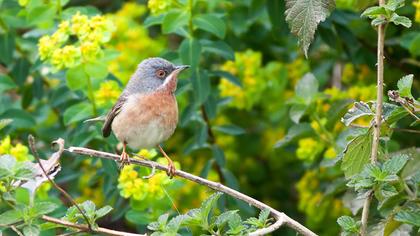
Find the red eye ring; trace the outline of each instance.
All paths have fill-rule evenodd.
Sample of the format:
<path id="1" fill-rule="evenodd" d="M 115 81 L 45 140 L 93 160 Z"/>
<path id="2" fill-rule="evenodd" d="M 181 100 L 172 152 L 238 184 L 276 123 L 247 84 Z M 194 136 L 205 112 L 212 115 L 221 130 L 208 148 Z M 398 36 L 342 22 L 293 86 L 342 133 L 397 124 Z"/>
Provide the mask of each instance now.
<path id="1" fill-rule="evenodd" d="M 162 69 L 160 69 L 156 71 L 156 75 L 161 78 L 164 78 L 166 74 L 166 72 Z"/>

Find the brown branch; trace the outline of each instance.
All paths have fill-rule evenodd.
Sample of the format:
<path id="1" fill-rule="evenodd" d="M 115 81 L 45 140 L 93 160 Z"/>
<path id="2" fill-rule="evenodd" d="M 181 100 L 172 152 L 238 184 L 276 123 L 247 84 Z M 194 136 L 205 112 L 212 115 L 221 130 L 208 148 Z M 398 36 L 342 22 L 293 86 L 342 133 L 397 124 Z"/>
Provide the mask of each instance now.
<path id="1" fill-rule="evenodd" d="M 105 228 L 99 227 L 97 229 L 93 229 L 91 230 L 88 225 L 82 224 L 77 224 L 67 221 L 45 215 L 41 217 L 41 218 L 46 221 L 57 224 L 72 228 L 78 229 L 84 232 L 90 232 L 101 233 L 106 235 L 115 236 L 147 236 L 144 234 L 138 234 L 125 232 L 113 230 Z"/>
<path id="2" fill-rule="evenodd" d="M 383 95 L 384 73 L 384 52 L 385 30 L 386 24 L 381 24 L 378 26 L 377 51 L 377 90 L 376 111 L 374 125 L 374 130 L 372 143 L 371 154 L 371 163 L 375 164 L 377 162 L 380 134 L 380 130 L 382 119 Z M 367 230 L 369 211 L 371 201 L 373 197 L 373 192 L 370 192 L 365 200 L 362 212 L 361 224 L 361 235 L 363 236 L 367 235 Z M 385 0 L 379 0 L 379 6 L 385 6 Z"/>
<path id="3" fill-rule="evenodd" d="M 31 150 L 43 173 L 50 183 L 66 197 L 78 210 L 81 213 L 87 224 L 89 229 L 92 230 L 92 227 L 87 216 L 70 195 L 63 189 L 59 186 L 52 180 L 47 172 L 43 166 L 40 158 L 35 146 L 35 139 L 32 135 L 28 135 L 28 142 Z M 64 140 L 60 138 L 53 142 L 53 144 L 57 144 L 59 147 L 58 151 L 56 152 L 60 157 L 64 149 Z"/>
<path id="4" fill-rule="evenodd" d="M 269 209 L 271 214 L 276 220 L 274 224 L 266 228 L 258 230 L 249 235 L 260 235 L 267 234 L 274 231 L 284 224 L 285 225 L 295 230 L 299 233 L 306 236 L 312 236 L 317 235 L 298 222 L 292 219 L 284 213 L 279 211 L 255 199 L 235 190 L 216 182 L 205 179 L 180 170 L 176 170 L 174 175 L 208 187 L 214 190 L 230 195 L 230 196 L 243 201 L 251 205 L 260 209 L 260 210 Z M 119 162 L 120 162 L 120 156 L 114 154 L 95 150 L 81 147 L 70 147 L 64 151 L 76 154 L 82 155 L 82 157 L 96 157 L 113 160 Z M 152 161 L 129 158 L 129 163 L 152 168 L 167 172 L 168 167 Z"/>

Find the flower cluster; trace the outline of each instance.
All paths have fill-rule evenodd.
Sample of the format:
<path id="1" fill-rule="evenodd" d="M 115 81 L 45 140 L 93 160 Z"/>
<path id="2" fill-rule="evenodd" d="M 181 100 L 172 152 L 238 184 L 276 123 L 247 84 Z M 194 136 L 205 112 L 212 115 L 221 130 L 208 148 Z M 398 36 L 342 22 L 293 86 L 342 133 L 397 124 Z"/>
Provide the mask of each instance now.
<path id="1" fill-rule="evenodd" d="M 0 143 L 0 155 L 7 154 L 8 154 L 16 158 L 17 161 L 25 161 L 33 159 L 32 155 L 29 154 L 29 148 L 20 143 L 15 144 L 17 145 L 12 145 L 10 136 L 6 136 Z"/>
<path id="2" fill-rule="evenodd" d="M 315 158 L 324 148 L 323 144 L 319 142 L 312 138 L 303 138 L 298 141 L 298 148 L 296 152 L 297 157 L 302 160 L 311 161 L 313 161 Z"/>
<path id="3" fill-rule="evenodd" d="M 56 69 L 71 68 L 76 66 L 84 62 L 89 62 L 97 60 L 102 57 L 103 53 L 102 46 L 110 40 L 114 27 L 111 21 L 100 15 L 90 17 L 81 14 L 78 11 L 70 20 L 62 21 L 59 25 L 57 30 L 51 35 L 46 35 L 40 38 L 38 45 L 39 53 L 41 60 L 48 60 Z M 77 39 L 75 43 L 71 44 L 69 38 L 74 37 Z"/>
<path id="4" fill-rule="evenodd" d="M 341 215 L 348 213 L 350 211 L 344 207 L 343 202 L 339 199 L 331 197 L 326 197 L 324 193 L 320 189 L 320 181 L 324 178 L 329 178 L 328 173 L 322 170 L 310 170 L 305 172 L 304 176 L 300 179 L 296 186 L 299 196 L 299 201 L 298 208 L 306 214 L 308 221 L 307 223 L 314 228 L 323 228 L 318 226 L 321 222 L 330 221 L 335 222 L 336 218 Z M 328 235 L 336 235 L 336 233 L 329 233 Z"/>
<path id="5" fill-rule="evenodd" d="M 232 101 L 230 104 L 235 107 L 241 109 L 250 109 L 260 98 L 265 87 L 265 83 L 263 82 L 264 76 L 264 68 L 262 68 L 262 53 L 250 50 L 245 50 L 247 51 L 235 53 L 235 61 L 228 61 L 222 65 L 221 69 L 230 73 L 239 78 L 242 82 L 243 87 L 242 88 L 234 84 L 226 79 L 222 79 L 219 86 L 221 96 L 228 97 L 232 97 Z"/>
<path id="6" fill-rule="evenodd" d="M 149 9 L 153 15 L 158 15 L 163 13 L 169 10 L 173 5 L 173 1 L 171 0 L 149 0 L 147 5 Z"/>
<path id="7" fill-rule="evenodd" d="M 162 199 L 165 195 L 163 187 L 170 184 L 171 182 L 168 176 L 163 172 L 159 172 L 155 174 L 149 179 L 143 179 L 138 168 L 133 165 L 126 165 L 122 170 L 119 177 L 118 182 L 118 187 L 120 190 L 120 195 L 125 198 L 131 198 L 135 200 L 141 200 L 147 197 L 155 199 Z M 158 153 L 146 150 L 141 150 L 139 155 L 145 157 L 152 157 Z M 158 158 L 157 162 L 163 164 L 167 165 L 167 160 L 164 158 Z M 175 165 L 178 170 L 180 168 L 179 163 L 175 162 Z"/>
<path id="8" fill-rule="evenodd" d="M 120 80 L 125 84 L 129 79 L 136 68 L 139 62 L 146 58 L 158 55 L 163 49 L 165 45 L 163 39 L 164 38 L 151 38 L 147 29 L 142 24 L 138 23 L 138 18 L 146 13 L 146 7 L 133 2 L 124 3 L 123 7 L 119 11 L 112 15 L 108 15 L 109 17 L 115 24 L 116 29 L 110 42 L 111 48 L 116 50 L 120 53 L 118 57 L 109 64 L 109 70 Z"/>
<path id="9" fill-rule="evenodd" d="M 415 8 L 416 8 L 415 19 L 416 22 L 420 23 L 420 0 L 416 0 L 418 1 L 413 1 L 413 3 L 412 3 Z"/>
<path id="10" fill-rule="evenodd" d="M 95 101 L 98 107 L 106 107 L 108 108 L 114 104 L 118 98 L 121 92 L 121 89 L 116 81 L 109 80 L 102 83 L 101 82 L 99 89 L 95 91 L 94 95 L 95 97 Z"/>

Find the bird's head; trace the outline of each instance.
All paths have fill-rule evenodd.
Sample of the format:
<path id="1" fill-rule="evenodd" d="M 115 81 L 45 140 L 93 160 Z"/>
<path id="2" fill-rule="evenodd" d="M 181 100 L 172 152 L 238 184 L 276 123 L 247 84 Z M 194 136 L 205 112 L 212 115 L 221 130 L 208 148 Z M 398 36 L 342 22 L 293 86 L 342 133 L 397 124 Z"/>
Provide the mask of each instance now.
<path id="1" fill-rule="evenodd" d="M 154 91 L 160 88 L 164 89 L 168 89 L 173 92 L 176 88 L 177 79 L 177 75 L 183 70 L 189 67 L 185 65 L 177 66 L 170 62 L 162 58 L 154 57 L 156 58 L 149 58 L 142 61 L 138 66 L 136 71 L 131 78 L 127 85 L 127 89 L 133 92 L 149 92 Z"/>

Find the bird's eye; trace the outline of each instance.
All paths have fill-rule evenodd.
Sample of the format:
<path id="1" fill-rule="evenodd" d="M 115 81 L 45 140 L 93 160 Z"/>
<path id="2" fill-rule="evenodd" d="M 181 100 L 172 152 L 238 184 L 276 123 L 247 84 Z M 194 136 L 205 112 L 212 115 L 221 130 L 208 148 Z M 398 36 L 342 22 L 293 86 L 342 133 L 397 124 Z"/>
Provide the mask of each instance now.
<path id="1" fill-rule="evenodd" d="M 164 78 L 166 74 L 166 73 L 163 69 L 159 69 L 158 71 L 157 69 L 156 75 L 161 78 Z"/>

